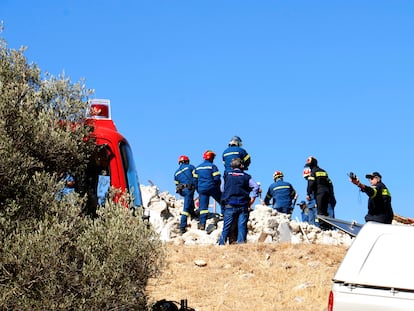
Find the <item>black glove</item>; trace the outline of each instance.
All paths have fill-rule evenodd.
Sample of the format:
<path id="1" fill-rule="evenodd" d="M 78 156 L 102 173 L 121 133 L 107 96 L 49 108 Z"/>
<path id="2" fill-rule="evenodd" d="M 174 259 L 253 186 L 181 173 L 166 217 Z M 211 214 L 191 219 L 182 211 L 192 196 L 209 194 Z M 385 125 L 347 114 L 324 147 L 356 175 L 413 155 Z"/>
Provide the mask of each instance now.
<path id="1" fill-rule="evenodd" d="M 360 183 L 358 177 L 352 172 L 350 172 L 348 176 L 349 176 L 351 182 L 356 185 L 359 186 Z"/>

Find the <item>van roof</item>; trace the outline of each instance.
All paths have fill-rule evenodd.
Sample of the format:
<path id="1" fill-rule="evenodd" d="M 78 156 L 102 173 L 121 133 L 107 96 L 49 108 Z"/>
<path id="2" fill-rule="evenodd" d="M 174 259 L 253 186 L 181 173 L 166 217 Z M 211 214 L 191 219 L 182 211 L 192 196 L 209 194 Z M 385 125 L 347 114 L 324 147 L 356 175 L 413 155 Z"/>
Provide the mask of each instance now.
<path id="1" fill-rule="evenodd" d="M 413 245 L 414 237 L 414 227 L 405 225 L 392 225 L 368 222 L 362 228 L 350 247 L 336 273 L 333 280 L 346 283 L 363 285 L 405 289 L 414 289 L 414 272 L 413 261 L 414 249 Z"/>

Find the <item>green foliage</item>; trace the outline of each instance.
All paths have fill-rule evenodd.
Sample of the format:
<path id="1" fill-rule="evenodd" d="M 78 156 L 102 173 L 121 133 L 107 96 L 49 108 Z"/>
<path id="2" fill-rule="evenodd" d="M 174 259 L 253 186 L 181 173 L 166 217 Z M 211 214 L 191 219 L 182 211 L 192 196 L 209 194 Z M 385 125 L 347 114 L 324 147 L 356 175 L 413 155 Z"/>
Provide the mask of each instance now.
<path id="1" fill-rule="evenodd" d="M 98 211 L 98 217 L 92 219 L 80 213 L 88 202 L 85 173 L 95 146 L 93 141 L 88 139 L 91 129 L 82 125 L 87 111 L 87 100 L 91 93 L 82 83 L 72 84 L 67 77 L 56 78 L 46 75 L 42 79 L 40 69 L 34 64 L 28 64 L 24 54 L 25 49 L 15 50 L 9 49 L 4 39 L 0 38 L 0 241 L 0 310 L 145 310 L 146 300 L 143 290 L 149 278 L 157 275 L 162 264 L 163 248 L 156 233 L 145 224 L 140 217 L 136 217 L 126 208 L 109 200 L 105 207 Z M 59 180 L 61 174 L 68 171 L 77 177 L 78 191 L 58 199 L 57 195 L 63 187 L 63 182 Z"/>
<path id="2" fill-rule="evenodd" d="M 35 231 L 30 231 L 26 228 L 20 228 L 3 240 L 3 248 L 0 254 L 3 268 L 0 276 L 2 289 L 0 299 L 0 309 L 21 310 L 30 310 L 34 309 L 53 310 L 145 310 L 146 298 L 143 291 L 149 278 L 157 275 L 162 264 L 163 248 L 157 235 L 138 217 L 132 216 L 129 210 L 111 201 L 103 208 L 98 211 L 99 217 L 94 220 L 87 217 L 79 217 L 75 209 L 55 209 L 53 213 L 38 223 Z"/>
<path id="3" fill-rule="evenodd" d="M 79 176 L 81 186 L 83 173 L 86 169 L 88 161 L 94 147 L 93 141 L 85 141 L 84 137 L 89 135 L 90 129 L 82 125 L 87 109 L 87 98 L 90 93 L 81 83 L 73 84 L 66 77 L 58 78 L 41 79 L 39 68 L 35 65 L 29 65 L 23 53 L 24 49 L 18 51 L 8 49 L 3 40 L 0 46 L 0 159 L 0 182 L 2 189 L 0 196 L 0 208 L 5 206 L 13 199 L 20 208 L 11 216 L 20 219 L 36 217 L 41 218 L 48 209 L 48 204 L 35 204 L 42 200 L 45 184 L 52 185 L 49 192 L 58 191 L 55 185 L 58 174 L 73 168 L 73 174 Z M 37 174 L 42 176 L 40 181 Z"/>

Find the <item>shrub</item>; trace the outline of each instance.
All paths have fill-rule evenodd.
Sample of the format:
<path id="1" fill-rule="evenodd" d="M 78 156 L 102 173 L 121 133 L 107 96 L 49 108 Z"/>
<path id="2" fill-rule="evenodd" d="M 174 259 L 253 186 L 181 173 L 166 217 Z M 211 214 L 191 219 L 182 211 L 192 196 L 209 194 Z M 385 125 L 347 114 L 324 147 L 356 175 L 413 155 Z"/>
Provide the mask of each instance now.
<path id="1" fill-rule="evenodd" d="M 109 200 L 106 207 L 98 210 L 99 217 L 93 220 L 88 217 L 80 217 L 75 208 L 54 209 L 50 215 L 30 228 L 20 227 L 12 234 L 4 238 L 0 257 L 2 268 L 0 275 L 1 283 L 0 309 L 19 310 L 145 310 L 146 298 L 143 292 L 149 278 L 157 275 L 162 265 L 163 248 L 157 234 L 139 217 L 133 216 L 130 211 Z"/>
<path id="2" fill-rule="evenodd" d="M 4 39 L 0 38 L 0 158 L 0 242 L 2 246 L 0 252 L 0 310 L 144 310 L 147 303 L 143 290 L 149 278 L 157 275 L 163 261 L 163 249 L 157 234 L 142 221 L 141 217 L 136 217 L 126 208 L 109 200 L 104 208 L 100 209 L 96 218 L 91 219 L 82 213 L 88 201 L 85 171 L 94 149 L 93 141 L 83 139 L 89 135 L 90 129 L 81 125 L 86 113 L 88 96 L 92 93 L 82 83 L 72 84 L 68 78 L 41 77 L 41 72 L 35 64 L 29 65 L 24 55 L 24 48 L 17 51 L 9 49 Z M 69 169 L 77 178 L 78 192 L 62 197 L 57 196 L 64 184 L 59 181 L 59 175 Z"/>

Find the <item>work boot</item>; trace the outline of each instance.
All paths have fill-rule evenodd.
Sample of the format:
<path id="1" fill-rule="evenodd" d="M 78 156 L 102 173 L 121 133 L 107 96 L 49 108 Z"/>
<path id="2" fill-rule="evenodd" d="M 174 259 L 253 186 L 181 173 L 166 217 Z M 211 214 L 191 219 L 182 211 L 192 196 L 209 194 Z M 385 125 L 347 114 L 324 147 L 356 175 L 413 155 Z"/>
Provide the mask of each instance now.
<path id="1" fill-rule="evenodd" d="M 213 231 L 217 229 L 217 226 L 214 224 L 209 224 L 206 228 L 206 230 L 207 234 L 211 234 Z"/>
<path id="2" fill-rule="evenodd" d="M 201 230 L 205 230 L 205 224 L 198 224 L 198 229 Z"/>
<path id="3" fill-rule="evenodd" d="M 198 209 L 192 212 L 190 212 L 191 221 L 192 220 L 197 220 L 198 222 L 200 214 Z"/>
<path id="4" fill-rule="evenodd" d="M 331 225 L 324 222 L 321 222 L 320 224 L 320 228 L 323 232 L 324 231 L 332 230 L 332 226 Z"/>

